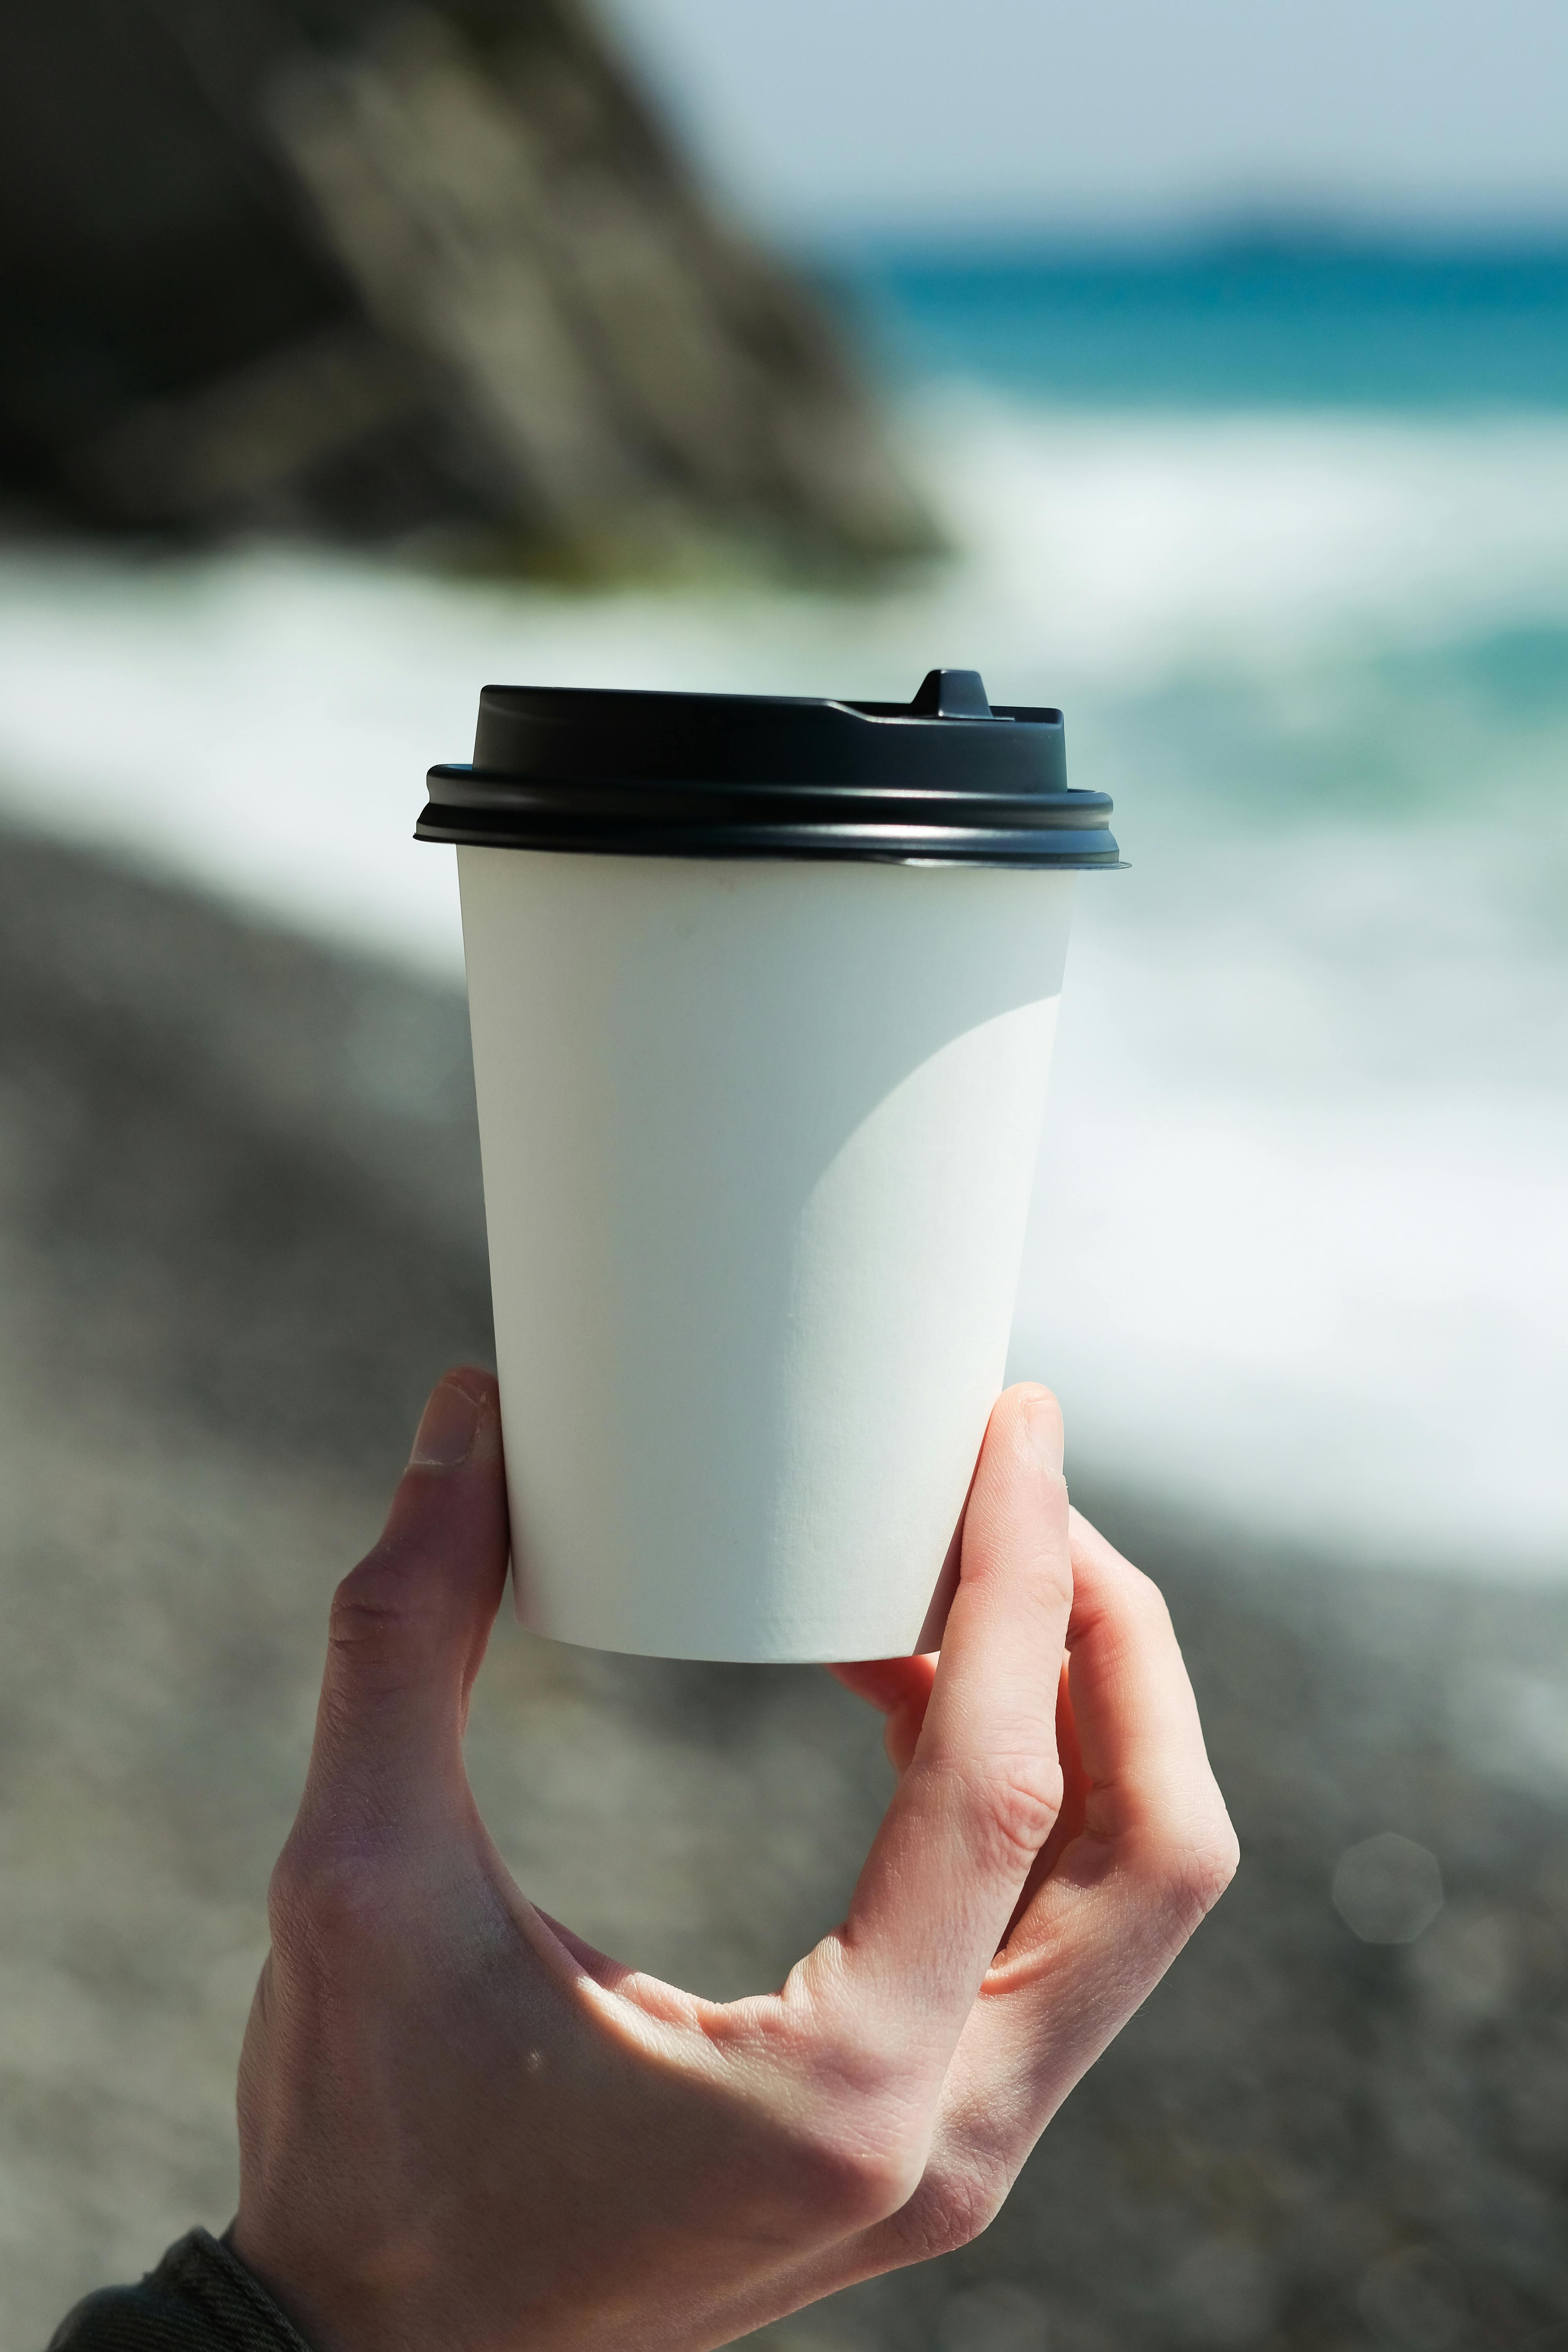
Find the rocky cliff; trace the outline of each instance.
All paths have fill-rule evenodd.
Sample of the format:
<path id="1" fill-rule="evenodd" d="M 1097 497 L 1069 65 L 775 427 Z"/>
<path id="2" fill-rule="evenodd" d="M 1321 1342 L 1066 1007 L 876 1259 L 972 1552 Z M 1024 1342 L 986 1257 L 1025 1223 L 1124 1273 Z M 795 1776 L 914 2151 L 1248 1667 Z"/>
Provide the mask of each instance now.
<path id="1" fill-rule="evenodd" d="M 720 220 L 577 0 L 489 0 L 413 7 L 364 0 L 57 0 L 0 14 L 0 494 L 26 509 L 101 528 L 209 532 L 267 527 L 374 539 L 417 534 L 502 562 L 598 565 L 659 556 L 717 536 L 853 562 L 928 550 L 933 531 L 893 457 L 877 412 L 808 289 Z"/>

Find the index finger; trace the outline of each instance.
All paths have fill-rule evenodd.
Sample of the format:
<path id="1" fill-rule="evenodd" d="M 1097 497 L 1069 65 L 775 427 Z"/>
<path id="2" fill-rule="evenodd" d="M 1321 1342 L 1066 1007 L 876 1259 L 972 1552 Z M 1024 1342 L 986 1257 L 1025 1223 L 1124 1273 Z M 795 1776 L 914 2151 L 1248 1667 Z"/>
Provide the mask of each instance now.
<path id="1" fill-rule="evenodd" d="M 1068 1633 L 1067 1699 L 1075 1766 L 1075 1795 L 1035 1870 L 990 1990 L 1019 1992 L 1044 1978 L 1059 2001 L 1067 1976 L 1079 1979 L 1085 2023 L 1093 2020 L 1084 2065 L 1136 2004 L 1229 1882 L 1238 1859 L 1236 1836 L 1208 1759 L 1195 1699 L 1162 1592 L 1074 1509 L 1069 1517 L 1075 1598 Z"/>
<path id="2" fill-rule="evenodd" d="M 938 2133 L 948 2163 L 984 2178 L 1011 2179 L 1053 2112 L 1152 1987 L 1233 1873 L 1237 1842 L 1206 1757 L 1197 1710 L 1167 1610 L 1157 1589 L 1074 1512 L 1068 1524 L 1074 1584 L 1061 1738 L 1074 1784 L 1072 1798 L 1037 1864 L 1017 1920 L 970 2014 L 944 2083 Z M 899 2245 L 897 2221 L 884 2225 L 889 2250 Z"/>
<path id="3" fill-rule="evenodd" d="M 1068 1632 L 1068 1686 L 1079 1751 L 1086 1779 L 1083 1834 L 1101 1848 L 1207 1853 L 1213 1844 L 1235 1843 L 1206 1752 L 1196 1701 L 1166 1603 L 1158 1587 L 1128 1561 L 1077 1510 L 1071 1510 L 1068 1528 L 1074 1571 L 1074 1604 Z"/>
<path id="4" fill-rule="evenodd" d="M 831 1958 L 852 2008 L 858 2036 L 884 2040 L 900 2064 L 924 2077 L 943 2072 L 1028 1873 L 1056 1819 L 1062 1788 L 1054 1733 L 1057 1687 L 1071 1598 L 1067 1495 L 1061 1474 L 1061 1423 L 1055 1399 L 1045 1390 L 1021 1386 L 1001 1399 L 991 1418 L 965 1516 L 959 1580 L 918 1743 L 865 1864 Z"/>

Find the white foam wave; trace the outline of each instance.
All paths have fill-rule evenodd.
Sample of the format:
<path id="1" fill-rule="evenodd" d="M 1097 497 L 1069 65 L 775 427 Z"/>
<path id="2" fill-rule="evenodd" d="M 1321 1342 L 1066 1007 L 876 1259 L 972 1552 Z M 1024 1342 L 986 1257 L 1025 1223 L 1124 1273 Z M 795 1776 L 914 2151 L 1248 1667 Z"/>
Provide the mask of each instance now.
<path id="1" fill-rule="evenodd" d="M 1290 674 L 1376 643 L 1410 647 L 1568 609 L 1568 421 L 1549 415 L 1419 422 L 1402 415 L 1322 413 L 1100 418 L 1011 407 L 972 392 L 929 397 L 916 411 L 927 475 L 976 561 L 947 591 L 955 623 L 966 607 L 993 645 L 1033 676 L 1122 693 L 1199 668 L 1226 676 Z"/>
<path id="2" fill-rule="evenodd" d="M 913 445 L 966 552 L 949 569 L 871 599 L 724 587 L 590 598 L 446 583 L 341 559 L 265 551 L 156 566 L 43 550 L 0 557 L 0 793 L 16 816 L 116 848 L 288 921 L 454 973 L 461 961 L 451 859 L 408 838 L 426 763 L 465 753 L 484 678 L 902 696 L 933 660 L 983 665 L 998 698 L 1065 703 L 1078 782 L 1113 781 L 1134 871 L 1084 883 L 1017 1355 L 1062 1385 L 1076 1447 L 1109 1468 L 1360 1554 L 1510 1570 L 1568 1563 L 1568 1486 L 1554 1467 L 1568 1409 L 1564 945 L 1513 835 L 1460 821 L 1449 785 L 1487 786 L 1562 857 L 1562 731 L 1454 733 L 1376 667 L 1510 627 L 1568 624 L 1568 421 L 1264 416 L 1103 419 L 1026 413 L 949 393 L 914 413 Z M 1265 762 L 1328 740 L 1372 775 L 1391 742 L 1418 780 L 1396 803 L 1268 805 L 1206 774 L 1201 741 L 1152 778 L 1140 730 L 1159 694 L 1186 695 L 1167 736 L 1247 711 Z"/>

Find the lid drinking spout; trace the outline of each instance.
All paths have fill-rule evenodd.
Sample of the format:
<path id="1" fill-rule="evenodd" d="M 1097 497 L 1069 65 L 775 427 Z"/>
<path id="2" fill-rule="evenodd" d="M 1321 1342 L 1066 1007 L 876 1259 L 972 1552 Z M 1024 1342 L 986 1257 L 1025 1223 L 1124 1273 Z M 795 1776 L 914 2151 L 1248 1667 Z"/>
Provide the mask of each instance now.
<path id="1" fill-rule="evenodd" d="M 943 668 L 930 670 L 909 707 L 911 716 L 960 719 L 991 719 L 994 716 L 980 672 L 967 669 Z"/>

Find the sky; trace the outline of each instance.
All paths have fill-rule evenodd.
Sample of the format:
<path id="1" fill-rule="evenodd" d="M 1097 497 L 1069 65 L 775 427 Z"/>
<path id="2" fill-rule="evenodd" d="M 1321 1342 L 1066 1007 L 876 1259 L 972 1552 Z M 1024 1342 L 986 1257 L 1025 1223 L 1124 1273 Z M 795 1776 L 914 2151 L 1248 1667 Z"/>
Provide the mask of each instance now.
<path id="1" fill-rule="evenodd" d="M 715 184 L 772 232 L 802 239 L 946 229 L 1137 229 L 1260 214 L 1300 213 L 1442 231 L 1542 224 L 1568 228 L 1568 0 L 598 0 Z"/>

